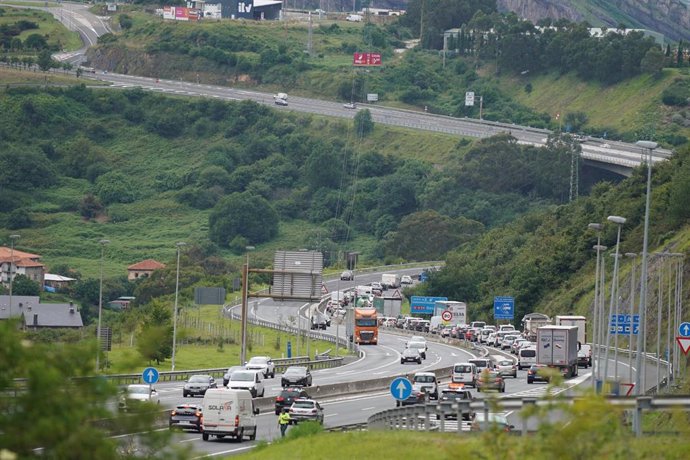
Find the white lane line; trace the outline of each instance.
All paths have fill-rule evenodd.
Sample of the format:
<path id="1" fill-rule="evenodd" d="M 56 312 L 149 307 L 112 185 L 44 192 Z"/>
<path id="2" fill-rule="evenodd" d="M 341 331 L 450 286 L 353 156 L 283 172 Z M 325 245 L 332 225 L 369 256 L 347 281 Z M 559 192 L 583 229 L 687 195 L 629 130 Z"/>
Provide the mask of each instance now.
<path id="1" fill-rule="evenodd" d="M 188 442 L 197 441 L 201 439 L 201 437 L 197 437 L 199 438 L 192 438 L 179 441 L 177 442 L 180 443 L 184 443 Z"/>
<path id="2" fill-rule="evenodd" d="M 376 409 L 376 407 L 374 406 L 371 407 L 363 408 L 362 407 L 361 411 L 364 411 Z"/>
<path id="3" fill-rule="evenodd" d="M 202 459 L 204 458 L 215 457 L 221 455 L 248 450 L 253 448 L 257 446 L 253 445 L 252 445 L 250 446 L 242 447 L 228 450 L 219 452 L 211 453 L 202 456 L 196 457 L 195 456 L 192 460 Z"/>
<path id="4" fill-rule="evenodd" d="M 326 414 L 324 417 L 326 418 L 336 416 L 340 414 L 334 413 L 332 414 Z"/>

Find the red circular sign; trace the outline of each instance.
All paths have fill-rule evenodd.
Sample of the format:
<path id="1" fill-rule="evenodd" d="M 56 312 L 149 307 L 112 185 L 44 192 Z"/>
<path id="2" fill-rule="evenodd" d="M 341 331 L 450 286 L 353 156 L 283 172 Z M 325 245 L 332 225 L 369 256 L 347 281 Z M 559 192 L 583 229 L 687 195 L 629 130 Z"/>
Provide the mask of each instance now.
<path id="1" fill-rule="evenodd" d="M 442 312 L 441 316 L 442 320 L 447 321 L 451 321 L 452 319 L 452 312 L 448 310 L 446 310 Z"/>

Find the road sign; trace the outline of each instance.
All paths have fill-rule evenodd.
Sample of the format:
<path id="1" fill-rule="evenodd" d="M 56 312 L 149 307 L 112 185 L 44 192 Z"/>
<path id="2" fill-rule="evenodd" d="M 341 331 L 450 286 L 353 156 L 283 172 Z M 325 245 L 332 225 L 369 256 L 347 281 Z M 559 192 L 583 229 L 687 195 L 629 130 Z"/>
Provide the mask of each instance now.
<path id="1" fill-rule="evenodd" d="M 626 392 L 625 396 L 630 396 L 635 386 L 635 383 L 620 383 L 620 386 L 626 387 L 628 388 Z"/>
<path id="2" fill-rule="evenodd" d="M 514 297 L 496 296 L 494 299 L 494 319 L 499 320 L 503 319 L 510 320 L 514 319 Z"/>
<path id="3" fill-rule="evenodd" d="M 324 294 L 328 294 L 329 292 L 325 284 L 322 283 L 321 290 L 322 293 Z"/>
<path id="4" fill-rule="evenodd" d="M 451 311 L 447 310 L 444 310 L 441 315 L 442 320 L 445 321 L 451 321 L 453 316 Z"/>
<path id="5" fill-rule="evenodd" d="M 687 355 L 690 350 L 690 337 L 676 337 L 676 339 L 684 355 Z"/>
<path id="6" fill-rule="evenodd" d="M 465 106 L 474 106 L 474 102 L 475 96 L 474 92 L 466 92 L 465 97 Z"/>
<path id="7" fill-rule="evenodd" d="M 402 299 L 402 297 L 401 293 L 399 289 L 396 289 L 391 297 L 395 299 Z"/>
<path id="8" fill-rule="evenodd" d="M 159 378 L 159 373 L 157 369 L 152 367 L 146 367 L 142 373 L 142 378 L 145 383 L 150 385 L 153 384 L 157 383 Z"/>
<path id="9" fill-rule="evenodd" d="M 447 297 L 434 297 L 416 296 L 412 296 L 410 300 L 410 309 L 412 314 L 423 314 L 434 315 L 434 307 L 436 301 L 444 301 L 448 300 Z"/>
<path id="10" fill-rule="evenodd" d="M 679 335 L 683 337 L 690 337 L 690 323 L 688 322 L 684 322 L 680 324 L 679 329 Z"/>
<path id="11" fill-rule="evenodd" d="M 412 391 L 412 386 L 411 382 L 407 379 L 403 377 L 398 377 L 392 381 L 390 387 L 390 391 L 393 397 L 397 400 L 401 401 L 407 399 L 411 395 Z"/>
<path id="12" fill-rule="evenodd" d="M 616 315 L 611 314 L 610 319 L 609 330 L 611 334 L 624 335 L 637 335 L 639 331 L 639 315 L 622 314 Z"/>

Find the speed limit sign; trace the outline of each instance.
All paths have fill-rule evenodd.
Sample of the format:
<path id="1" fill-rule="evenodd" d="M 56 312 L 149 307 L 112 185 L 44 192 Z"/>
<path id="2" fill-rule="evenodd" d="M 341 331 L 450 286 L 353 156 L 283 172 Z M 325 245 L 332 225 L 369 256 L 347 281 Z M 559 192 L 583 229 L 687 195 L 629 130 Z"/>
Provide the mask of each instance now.
<path id="1" fill-rule="evenodd" d="M 444 310 L 441 315 L 442 320 L 445 321 L 451 321 L 452 319 L 452 312 L 448 310 Z"/>

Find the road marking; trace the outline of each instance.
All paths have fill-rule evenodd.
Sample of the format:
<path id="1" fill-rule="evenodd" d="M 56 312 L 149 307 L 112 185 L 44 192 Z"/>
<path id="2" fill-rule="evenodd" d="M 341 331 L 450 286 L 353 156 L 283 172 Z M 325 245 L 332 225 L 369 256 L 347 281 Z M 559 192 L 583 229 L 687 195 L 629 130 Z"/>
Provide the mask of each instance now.
<path id="1" fill-rule="evenodd" d="M 201 439 L 201 437 L 197 437 L 199 438 L 192 438 L 179 441 L 177 442 L 179 443 L 183 443 L 188 442 L 197 441 Z"/>
<path id="2" fill-rule="evenodd" d="M 224 455 L 229 453 L 238 452 L 254 448 L 257 446 L 255 445 L 250 445 L 252 446 L 241 447 L 224 451 L 219 452 L 211 453 L 193 458 L 193 460 L 219 456 L 220 455 Z"/>
<path id="3" fill-rule="evenodd" d="M 334 413 L 332 414 L 326 414 L 324 417 L 326 418 L 339 415 L 340 414 Z"/>
<path id="4" fill-rule="evenodd" d="M 362 408 L 361 411 L 365 411 L 375 409 L 376 407 L 374 406 L 372 407 Z"/>

